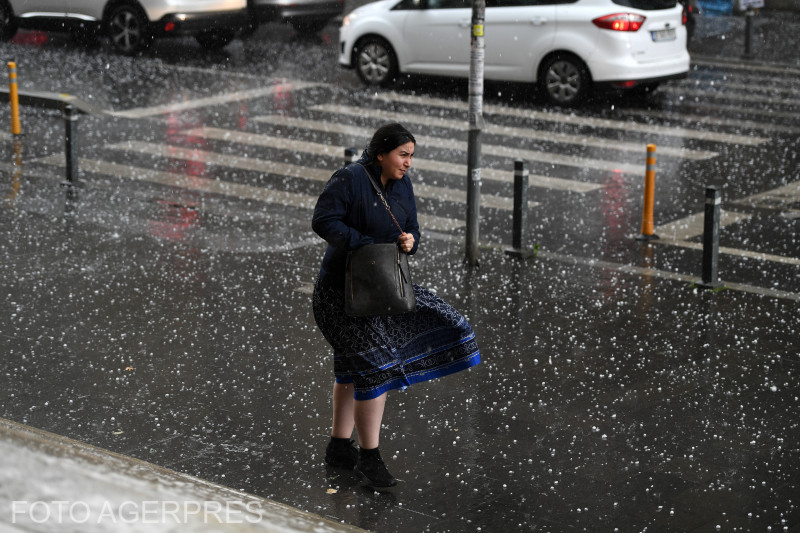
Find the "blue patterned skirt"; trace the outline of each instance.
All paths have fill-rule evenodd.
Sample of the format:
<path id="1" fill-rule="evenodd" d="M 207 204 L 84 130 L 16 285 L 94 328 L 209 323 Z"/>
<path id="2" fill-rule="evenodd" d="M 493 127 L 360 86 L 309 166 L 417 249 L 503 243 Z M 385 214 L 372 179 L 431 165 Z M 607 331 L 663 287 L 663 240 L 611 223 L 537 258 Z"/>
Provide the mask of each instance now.
<path id="1" fill-rule="evenodd" d="M 366 400 L 375 398 L 392 389 L 402 389 L 412 384 L 427 381 L 463 370 L 476 365 L 481 361 L 475 335 L 468 321 L 451 306 L 427 289 L 414 284 L 416 307 L 414 312 L 391 316 L 357 317 L 347 316 L 344 309 L 344 291 L 318 279 L 313 292 L 313 309 L 315 320 L 323 335 L 333 348 L 335 380 L 339 383 L 353 383 L 355 400 Z"/>

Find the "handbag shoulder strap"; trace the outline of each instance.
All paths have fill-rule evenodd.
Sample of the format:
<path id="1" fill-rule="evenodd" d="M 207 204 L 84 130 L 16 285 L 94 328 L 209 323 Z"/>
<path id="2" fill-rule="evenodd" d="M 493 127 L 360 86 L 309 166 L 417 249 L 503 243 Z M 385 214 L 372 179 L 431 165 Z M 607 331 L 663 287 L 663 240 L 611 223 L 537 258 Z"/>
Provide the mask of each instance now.
<path id="1" fill-rule="evenodd" d="M 384 206 L 401 233 L 402 234 L 406 233 L 404 231 L 393 214 L 382 192 L 375 182 L 375 181 L 369 170 L 366 166 L 361 163 L 356 163 L 364 169 L 367 175 L 369 180 L 379 197 Z"/>

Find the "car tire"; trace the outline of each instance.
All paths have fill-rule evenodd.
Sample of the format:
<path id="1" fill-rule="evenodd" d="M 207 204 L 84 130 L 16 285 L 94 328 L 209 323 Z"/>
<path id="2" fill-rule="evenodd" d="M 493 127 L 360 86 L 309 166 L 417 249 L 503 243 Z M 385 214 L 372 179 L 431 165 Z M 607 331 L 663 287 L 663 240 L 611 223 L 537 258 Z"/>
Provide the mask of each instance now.
<path id="1" fill-rule="evenodd" d="M 7 41 L 14 37 L 18 29 L 18 24 L 13 14 L 13 11 L 8 2 L 4 0 L 0 0 L 0 40 Z"/>
<path id="2" fill-rule="evenodd" d="M 550 104 L 569 107 L 580 103 L 588 93 L 591 85 L 591 79 L 587 69 L 583 62 L 575 56 L 570 54 L 557 54 L 547 58 L 540 69 L 539 82 L 540 89 L 542 94 Z"/>
<path id="3" fill-rule="evenodd" d="M 136 6 L 132 4 L 120 4 L 110 10 L 106 19 L 106 32 L 111 41 L 112 49 L 124 55 L 134 55 L 150 45 L 153 36 L 149 33 L 148 26 L 149 22 L 145 14 Z"/>
<path id="4" fill-rule="evenodd" d="M 368 37 L 359 41 L 354 48 L 353 57 L 358 77 L 367 85 L 387 86 L 396 81 L 398 73 L 397 59 L 392 48 L 384 39 L 377 37 Z"/>
<path id="5" fill-rule="evenodd" d="M 201 33 L 195 36 L 196 40 L 204 49 L 213 51 L 222 49 L 230 43 L 235 37 L 234 31 L 217 30 L 215 31 L 210 31 Z"/>

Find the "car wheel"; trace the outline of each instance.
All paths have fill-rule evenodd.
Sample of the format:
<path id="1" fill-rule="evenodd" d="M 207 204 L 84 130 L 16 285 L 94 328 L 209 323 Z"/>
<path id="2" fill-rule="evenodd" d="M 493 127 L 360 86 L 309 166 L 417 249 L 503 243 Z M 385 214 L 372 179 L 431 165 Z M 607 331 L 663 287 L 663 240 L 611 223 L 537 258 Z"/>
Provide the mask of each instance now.
<path id="1" fill-rule="evenodd" d="M 540 89 L 550 104 L 565 106 L 573 106 L 583 100 L 589 89 L 591 82 L 588 71 L 582 61 L 573 55 L 561 54 L 551 57 L 544 63 L 539 76 Z"/>
<path id="2" fill-rule="evenodd" d="M 315 34 L 321 31 L 328 23 L 328 19 L 306 19 L 300 18 L 298 19 L 293 19 L 289 20 L 289 23 L 296 32 L 303 34 Z"/>
<path id="3" fill-rule="evenodd" d="M 231 31 L 217 30 L 219 31 L 210 31 L 198 34 L 194 37 L 202 47 L 207 50 L 220 50 L 229 44 L 235 38 L 235 33 Z"/>
<path id="4" fill-rule="evenodd" d="M 106 21 L 107 32 L 113 48 L 118 52 L 127 55 L 134 55 L 149 45 L 153 39 L 148 30 L 148 18 L 137 6 L 126 4 L 115 6 L 110 12 Z"/>
<path id="5" fill-rule="evenodd" d="M 355 67 L 358 75 L 365 84 L 385 86 L 392 83 L 396 80 L 398 72 L 397 61 L 394 52 L 389 44 L 383 39 L 375 37 L 369 37 L 358 42 L 354 50 Z"/>
<path id="6" fill-rule="evenodd" d="M 16 34 L 18 27 L 17 22 L 13 15 L 13 11 L 7 1 L 3 0 L 0 0 L 0 40 L 10 40 Z"/>

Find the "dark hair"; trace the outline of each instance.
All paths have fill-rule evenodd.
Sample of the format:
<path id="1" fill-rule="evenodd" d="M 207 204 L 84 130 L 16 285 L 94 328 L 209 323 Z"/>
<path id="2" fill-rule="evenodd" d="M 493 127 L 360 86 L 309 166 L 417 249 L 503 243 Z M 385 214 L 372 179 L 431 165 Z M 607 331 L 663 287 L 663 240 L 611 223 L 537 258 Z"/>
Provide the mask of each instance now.
<path id="1" fill-rule="evenodd" d="M 414 137 L 405 127 L 398 123 L 392 123 L 380 127 L 374 134 L 366 150 L 369 161 L 374 162 L 379 154 L 384 154 L 390 152 L 399 146 L 411 142 L 416 145 L 416 141 Z"/>

